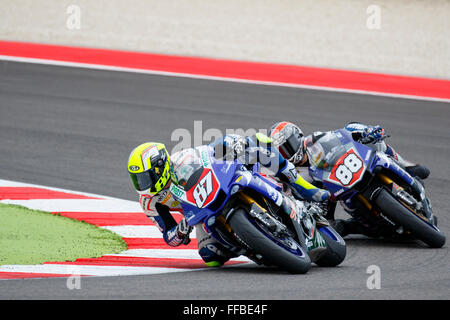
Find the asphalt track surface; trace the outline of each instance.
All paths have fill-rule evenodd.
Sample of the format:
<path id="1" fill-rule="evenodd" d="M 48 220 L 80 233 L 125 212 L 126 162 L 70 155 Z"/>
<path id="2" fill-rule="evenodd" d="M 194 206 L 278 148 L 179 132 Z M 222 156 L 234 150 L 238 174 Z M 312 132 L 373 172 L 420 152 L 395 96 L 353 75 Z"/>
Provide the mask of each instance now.
<path id="1" fill-rule="evenodd" d="M 128 154 L 134 146 L 149 140 L 165 142 L 170 149 L 179 142 L 170 140 L 174 129 L 184 128 L 194 133 L 194 121 L 202 120 L 203 132 L 212 127 L 223 131 L 235 128 L 268 128 L 273 122 L 286 119 L 300 123 L 306 133 L 342 127 L 348 120 L 382 125 L 391 136 L 389 141 L 406 159 L 426 164 L 433 174 L 425 181 L 441 231 L 450 236 L 449 198 L 450 170 L 448 163 L 450 156 L 450 107 L 449 103 L 261 85 L 73 68 L 0 61 L 0 178 L 88 192 L 132 200 L 137 199 L 126 172 Z M 418 243 L 402 243 L 356 237 L 347 238 L 348 253 L 344 262 L 337 268 L 313 268 L 305 275 L 289 275 L 277 269 L 250 265 L 190 272 L 143 276 L 82 278 L 80 290 L 68 290 L 65 279 L 8 280 L 0 282 L 0 299 L 236 299 L 240 300 L 293 299 L 448 299 L 450 295 L 450 257 L 447 243 L 442 249 L 430 249 Z M 366 285 L 369 275 L 366 268 L 377 265 L 381 271 L 381 289 L 369 290 Z M 338 217 L 347 216 L 338 208 Z"/>

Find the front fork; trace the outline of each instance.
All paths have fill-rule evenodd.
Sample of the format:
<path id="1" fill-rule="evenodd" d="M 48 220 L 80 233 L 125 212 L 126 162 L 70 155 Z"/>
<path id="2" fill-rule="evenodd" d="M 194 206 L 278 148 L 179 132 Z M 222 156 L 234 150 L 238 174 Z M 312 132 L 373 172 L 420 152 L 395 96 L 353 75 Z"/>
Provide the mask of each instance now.
<path id="1" fill-rule="evenodd" d="M 292 222 L 296 232 L 299 236 L 301 235 L 305 240 L 306 247 L 312 261 L 314 261 L 318 258 L 320 253 L 326 248 L 326 242 L 318 230 L 320 227 L 329 226 L 328 221 L 321 215 L 322 209 L 314 204 L 310 204 L 304 201 L 300 202 L 292 198 L 285 196 L 284 199 L 284 206 L 290 206 L 290 211 L 289 216 Z"/>
<path id="2" fill-rule="evenodd" d="M 256 219 L 268 228 L 272 232 L 276 234 L 293 236 L 292 232 L 294 231 L 298 242 L 308 254 L 313 262 L 320 257 L 322 252 L 327 249 L 326 242 L 318 230 L 320 227 L 329 225 L 325 218 L 320 218 L 320 214 L 317 218 L 312 206 L 309 210 L 297 204 L 294 200 L 286 196 L 284 205 L 290 206 L 291 210 L 288 214 L 294 230 L 289 230 L 286 225 L 279 221 L 274 217 L 262 206 L 250 196 L 243 192 L 239 192 L 238 196 L 241 201 L 249 207 L 249 215 Z M 285 212 L 284 208 L 279 208 Z"/>
<path id="3" fill-rule="evenodd" d="M 294 230 L 289 230 L 286 225 L 279 221 L 270 214 L 268 212 L 265 208 L 256 202 L 253 198 L 246 194 L 240 191 L 239 196 L 241 201 L 249 206 L 249 213 L 253 218 L 257 219 L 263 224 L 271 231 L 275 234 L 287 234 L 292 237 L 294 235 L 292 231 L 296 232 L 294 238 L 297 238 L 298 243 L 301 245 L 306 252 L 309 252 L 310 245 L 310 241 L 308 233 L 305 230 L 303 222 L 301 219 L 300 212 L 298 214 L 294 206 L 289 216 Z M 281 207 L 280 209 L 284 211 Z"/>

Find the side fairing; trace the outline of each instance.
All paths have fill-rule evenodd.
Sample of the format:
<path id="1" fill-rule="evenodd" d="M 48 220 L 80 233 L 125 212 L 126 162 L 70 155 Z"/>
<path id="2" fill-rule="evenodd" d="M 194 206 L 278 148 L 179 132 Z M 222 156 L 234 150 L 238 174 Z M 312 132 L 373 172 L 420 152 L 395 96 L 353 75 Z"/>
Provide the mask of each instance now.
<path id="1" fill-rule="evenodd" d="M 253 174 L 248 171 L 237 171 L 236 176 L 234 180 L 231 185 L 231 192 L 234 193 L 243 188 L 250 188 L 256 191 L 261 194 L 267 198 L 273 200 L 277 205 L 281 205 L 283 198 L 282 194 L 279 191 L 278 187 L 274 184 L 267 182 L 266 178 L 261 177 L 257 172 Z"/>

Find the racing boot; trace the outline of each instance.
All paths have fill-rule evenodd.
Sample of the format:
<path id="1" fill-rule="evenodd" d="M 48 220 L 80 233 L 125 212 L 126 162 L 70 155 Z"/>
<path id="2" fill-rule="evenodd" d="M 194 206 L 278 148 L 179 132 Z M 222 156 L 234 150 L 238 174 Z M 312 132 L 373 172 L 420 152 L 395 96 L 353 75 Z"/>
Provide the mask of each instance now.
<path id="1" fill-rule="evenodd" d="M 220 267 L 225 263 L 231 258 L 237 257 L 237 255 L 232 252 L 219 243 L 208 234 L 204 229 L 203 225 L 197 225 L 195 229 L 196 229 L 196 235 L 198 243 L 198 250 L 199 254 L 204 261 L 207 267 Z"/>
<path id="2" fill-rule="evenodd" d="M 418 164 L 414 165 L 405 167 L 405 170 L 413 177 L 418 177 L 423 180 L 424 179 L 425 179 L 429 176 L 430 172 L 430 171 L 426 166 Z"/>
<path id="3" fill-rule="evenodd" d="M 385 153 L 395 160 L 399 165 L 403 168 L 413 177 L 418 177 L 421 179 L 425 179 L 429 176 L 430 172 L 430 171 L 426 166 L 418 164 L 413 163 L 405 159 L 392 148 L 392 146 L 385 144 L 386 148 Z"/>

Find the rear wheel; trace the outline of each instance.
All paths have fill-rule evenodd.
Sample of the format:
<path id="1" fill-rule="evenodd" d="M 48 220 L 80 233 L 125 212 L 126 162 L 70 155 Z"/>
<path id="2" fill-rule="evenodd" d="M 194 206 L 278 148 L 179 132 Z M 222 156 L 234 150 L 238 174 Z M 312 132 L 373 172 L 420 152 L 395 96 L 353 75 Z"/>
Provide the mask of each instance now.
<path id="1" fill-rule="evenodd" d="M 254 218 L 250 217 L 244 209 L 237 209 L 229 220 L 229 224 L 238 237 L 257 253 L 262 255 L 264 260 L 269 262 L 274 265 L 278 266 L 291 273 L 298 274 L 304 274 L 311 268 L 311 261 L 304 248 L 291 237 L 289 236 L 278 237 L 268 230 Z"/>
<path id="2" fill-rule="evenodd" d="M 376 205 L 380 208 L 383 213 L 395 222 L 411 233 L 413 236 L 422 241 L 432 248 L 439 248 L 443 246 L 446 240 L 445 236 L 437 227 L 426 222 L 394 198 L 394 196 L 384 189 L 382 189 L 375 200 Z"/>

